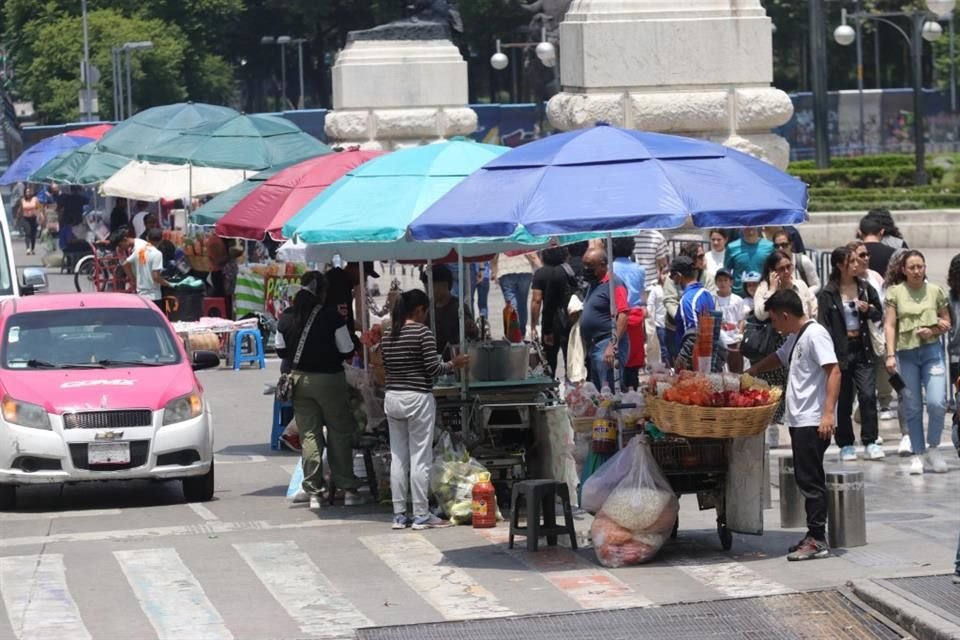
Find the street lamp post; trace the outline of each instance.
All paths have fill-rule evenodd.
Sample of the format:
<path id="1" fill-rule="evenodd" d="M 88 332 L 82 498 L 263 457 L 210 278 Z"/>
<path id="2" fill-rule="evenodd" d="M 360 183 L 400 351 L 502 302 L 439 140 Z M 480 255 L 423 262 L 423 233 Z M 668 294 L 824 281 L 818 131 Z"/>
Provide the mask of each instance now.
<path id="1" fill-rule="evenodd" d="M 127 110 L 126 117 L 131 117 L 133 114 L 132 91 L 132 54 L 134 51 L 150 49 L 154 46 L 152 41 L 140 41 L 136 42 L 127 42 L 121 47 L 124 54 L 126 69 L 126 90 Z"/>
<path id="2" fill-rule="evenodd" d="M 830 149 L 829 142 L 829 126 L 828 109 L 826 45 L 824 0 L 809 0 L 809 9 L 812 89 L 814 104 L 815 159 L 817 168 L 825 168 L 829 166 Z"/>
<path id="3" fill-rule="evenodd" d="M 302 109 L 304 102 L 304 91 L 303 50 L 302 48 L 303 44 L 307 40 L 302 38 L 294 39 L 287 35 L 276 36 L 265 36 L 261 37 L 261 45 L 277 45 L 280 47 L 281 67 L 281 98 L 279 110 L 284 110 L 287 102 L 287 85 L 286 76 L 287 72 L 286 57 L 286 45 L 298 44 L 299 92 L 298 109 Z"/>
<path id="4" fill-rule="evenodd" d="M 924 99 L 922 87 L 922 64 L 923 40 L 934 41 L 942 35 L 942 27 L 935 21 L 930 21 L 931 13 L 941 20 L 951 16 L 956 0 L 926 0 L 927 10 L 921 9 L 908 12 L 856 12 L 851 17 L 858 22 L 865 20 L 871 20 L 889 25 L 902 35 L 910 47 L 911 55 L 912 83 L 914 119 L 913 126 L 915 153 L 915 185 L 925 185 L 929 182 L 925 167 L 924 112 Z M 844 10 L 842 23 L 834 32 L 834 37 L 837 43 L 843 46 L 851 44 L 856 38 L 856 32 L 846 24 L 847 15 Z M 908 33 L 890 18 L 909 17 L 911 21 L 911 33 Z"/>
<path id="5" fill-rule="evenodd" d="M 92 91 L 91 70 L 89 52 L 89 42 L 87 12 L 87 0 L 81 0 L 83 41 L 83 73 L 85 90 L 85 94 L 83 102 L 84 110 L 84 117 L 85 121 L 92 121 Z"/>
<path id="6" fill-rule="evenodd" d="M 304 65 L 303 52 L 303 45 L 306 39 L 302 38 L 298 38 L 291 41 L 291 44 L 296 44 L 298 48 L 298 65 L 299 87 L 299 95 L 297 107 L 300 111 L 304 109 L 305 101 Z"/>

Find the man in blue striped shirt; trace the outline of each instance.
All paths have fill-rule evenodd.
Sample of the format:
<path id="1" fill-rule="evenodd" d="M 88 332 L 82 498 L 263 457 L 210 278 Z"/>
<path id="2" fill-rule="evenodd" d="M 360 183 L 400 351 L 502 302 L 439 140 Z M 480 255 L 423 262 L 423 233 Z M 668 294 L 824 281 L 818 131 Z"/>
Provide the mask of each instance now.
<path id="1" fill-rule="evenodd" d="M 682 255 L 674 259 L 670 267 L 670 276 L 682 293 L 678 310 L 674 319 L 676 328 L 675 341 L 677 353 L 681 352 L 683 343 L 689 334 L 696 335 L 700 313 L 713 311 L 715 307 L 712 295 L 697 278 L 697 270 L 694 262 L 689 257 Z"/>

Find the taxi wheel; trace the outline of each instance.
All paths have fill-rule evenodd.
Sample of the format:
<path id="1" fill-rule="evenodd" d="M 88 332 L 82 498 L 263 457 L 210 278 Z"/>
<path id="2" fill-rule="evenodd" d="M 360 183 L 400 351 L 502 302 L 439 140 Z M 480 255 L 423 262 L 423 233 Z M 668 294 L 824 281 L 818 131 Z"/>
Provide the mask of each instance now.
<path id="1" fill-rule="evenodd" d="M 0 485 L 0 511 L 6 511 L 13 510 L 16 505 L 16 486 L 12 485 Z"/>
<path id="2" fill-rule="evenodd" d="M 214 493 L 215 480 L 213 463 L 211 462 L 210 470 L 205 475 L 186 478 L 181 479 L 184 496 L 187 502 L 204 502 L 212 500 Z"/>

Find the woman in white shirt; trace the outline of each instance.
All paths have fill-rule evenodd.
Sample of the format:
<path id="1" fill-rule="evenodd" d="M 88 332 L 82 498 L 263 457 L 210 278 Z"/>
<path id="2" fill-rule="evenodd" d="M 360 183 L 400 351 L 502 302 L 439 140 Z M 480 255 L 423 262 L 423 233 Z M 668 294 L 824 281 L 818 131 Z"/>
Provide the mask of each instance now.
<path id="1" fill-rule="evenodd" d="M 712 229 L 709 236 L 710 242 L 710 249 L 706 254 L 705 258 L 706 262 L 706 273 L 713 276 L 715 275 L 716 271 L 724 266 L 726 252 L 726 248 L 729 238 L 728 231 L 724 229 Z"/>

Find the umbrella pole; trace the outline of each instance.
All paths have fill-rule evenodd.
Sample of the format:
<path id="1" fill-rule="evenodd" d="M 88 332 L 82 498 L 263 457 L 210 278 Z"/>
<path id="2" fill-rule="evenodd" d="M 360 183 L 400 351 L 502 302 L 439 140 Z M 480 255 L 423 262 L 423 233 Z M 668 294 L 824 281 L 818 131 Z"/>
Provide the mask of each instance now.
<path id="1" fill-rule="evenodd" d="M 464 261 L 461 251 L 462 247 L 458 244 L 457 249 L 458 271 L 458 290 L 460 294 L 458 301 L 459 337 L 460 353 L 466 353 L 465 312 L 464 311 L 463 296 L 465 292 L 464 277 Z M 461 376 L 461 389 L 464 399 L 467 389 L 467 375 Z"/>
<path id="2" fill-rule="evenodd" d="M 365 333 L 367 329 L 366 325 L 368 315 L 366 295 L 366 276 L 363 266 L 363 261 L 358 261 L 359 285 L 360 311 L 360 326 L 361 334 Z M 363 365 L 365 368 L 365 376 L 369 371 L 369 346 L 364 342 L 363 345 Z"/>
<path id="3" fill-rule="evenodd" d="M 436 313 L 434 297 L 432 262 L 432 259 L 427 259 L 427 293 L 429 297 L 430 303 L 429 307 L 430 325 L 435 335 L 437 330 L 436 319 Z"/>
<path id="4" fill-rule="evenodd" d="M 611 343 L 613 346 L 614 362 L 613 371 L 613 379 L 614 385 L 612 391 L 617 394 L 620 390 L 621 382 L 620 378 L 619 363 L 617 325 L 617 314 L 615 276 L 613 269 L 613 246 L 612 242 L 613 238 L 612 233 L 608 233 L 606 240 L 606 250 L 608 262 L 609 276 L 609 289 L 611 321 Z"/>

